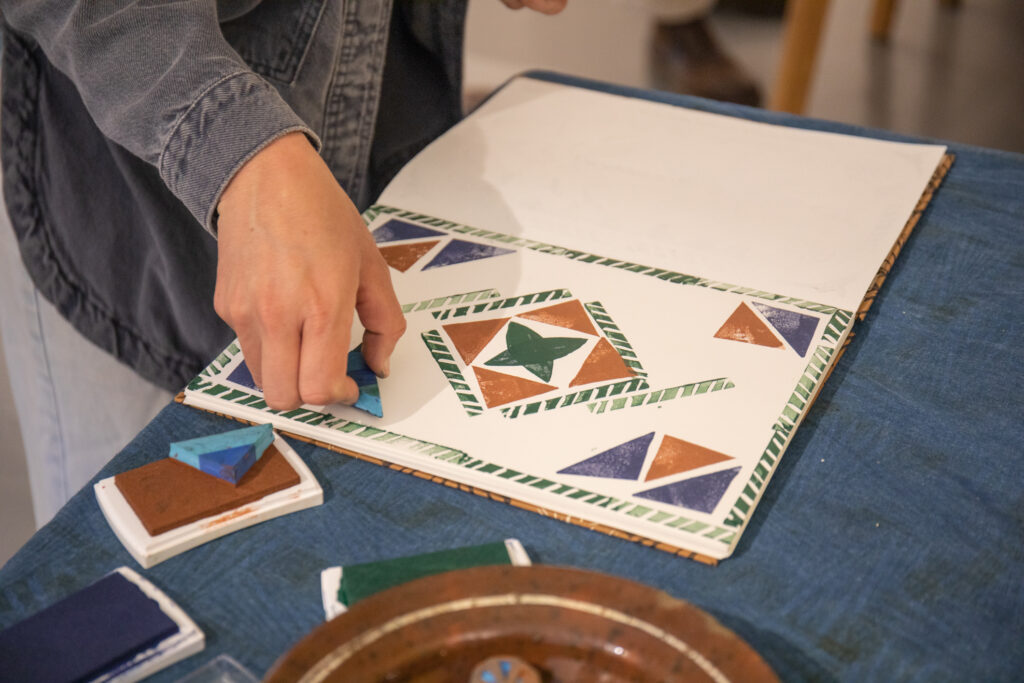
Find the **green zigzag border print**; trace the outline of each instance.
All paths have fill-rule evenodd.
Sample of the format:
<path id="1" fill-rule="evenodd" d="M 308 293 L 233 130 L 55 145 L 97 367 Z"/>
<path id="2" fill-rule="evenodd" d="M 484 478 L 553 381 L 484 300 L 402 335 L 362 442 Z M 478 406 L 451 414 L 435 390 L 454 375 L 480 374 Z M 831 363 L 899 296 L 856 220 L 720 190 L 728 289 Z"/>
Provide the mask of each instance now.
<path id="1" fill-rule="evenodd" d="M 645 372 L 630 344 L 599 301 L 583 304 L 626 365 L 636 373 L 635 377 L 610 382 L 545 398 L 497 409 L 503 416 L 512 419 L 545 411 L 581 404 L 648 389 Z M 421 333 L 421 337 L 434 359 L 454 390 L 462 406 L 471 417 L 480 414 L 485 410 L 483 399 L 476 394 L 460 368 L 454 351 L 449 347 L 440 331 L 435 329 Z M 473 315 L 568 299 L 573 296 L 568 289 L 557 289 L 500 299 L 492 299 L 482 303 L 436 311 L 431 315 L 441 321 Z"/>
<path id="2" fill-rule="evenodd" d="M 481 472 L 509 481 L 614 511 L 632 518 L 669 527 L 692 536 L 713 539 L 728 547 L 738 535 L 808 403 L 825 377 L 825 371 L 853 317 L 852 312 L 814 302 L 629 263 L 458 224 L 378 204 L 363 214 L 369 224 L 380 214 L 391 214 L 438 228 L 590 263 L 623 269 L 675 283 L 706 287 L 790 305 L 831 316 L 811 358 L 774 427 L 767 445 L 722 527 L 661 509 L 597 493 L 481 460 L 456 449 L 371 427 L 323 413 L 302 409 L 283 413 L 269 409 L 259 395 L 225 386 L 214 379 L 241 351 L 234 342 L 189 384 L 188 389 L 312 425 L 317 425 L 362 438 L 384 441 L 400 447 L 405 451 Z M 589 411 L 599 413 L 732 388 L 734 384 L 725 377 L 623 397 L 607 398 L 587 404 Z M 498 293 L 491 289 L 405 305 L 405 312 L 445 308 L 453 318 L 493 309 Z M 571 296 L 562 289 L 553 300 Z"/>
<path id="3" fill-rule="evenodd" d="M 456 465 L 530 488 L 544 490 L 552 494 L 609 510 L 628 517 L 666 526 L 691 535 L 719 541 L 727 546 L 733 542 L 738 530 L 733 528 L 715 525 L 676 513 L 657 509 L 657 503 L 650 505 L 595 492 L 552 479 L 532 475 L 471 456 L 461 450 L 373 427 L 318 411 L 302 408 L 289 411 L 279 411 L 268 408 L 260 396 L 247 390 L 234 389 L 218 382 L 214 377 L 225 370 L 240 353 L 237 343 L 232 343 L 228 349 L 207 366 L 187 387 L 189 391 L 199 392 L 237 404 L 312 426 L 317 426 L 365 439 L 388 443 L 409 453 Z"/>
<path id="4" fill-rule="evenodd" d="M 727 514 L 724 524 L 738 530 L 743 528 L 779 458 L 793 434 L 797 423 L 826 374 L 828 364 L 836 350 L 820 344 L 815 350 L 798 383 L 783 409 L 782 413 L 772 428 L 772 436 L 735 503 Z"/>
<path id="5" fill-rule="evenodd" d="M 369 224 L 382 214 L 416 222 L 434 228 L 465 235 L 506 246 L 522 248 L 602 266 L 615 268 L 677 284 L 708 288 L 792 306 L 827 315 L 831 315 L 843 309 L 801 298 L 791 297 L 705 278 L 602 256 L 461 224 L 427 215 L 378 204 L 370 207 L 363 214 L 364 221 Z"/>
<path id="6" fill-rule="evenodd" d="M 403 304 L 401 307 L 404 314 L 415 312 L 427 311 L 454 306 L 470 302 L 475 302 L 482 299 L 491 299 L 499 297 L 500 293 L 494 289 L 485 289 L 477 291 L 429 299 L 418 302 Z"/>

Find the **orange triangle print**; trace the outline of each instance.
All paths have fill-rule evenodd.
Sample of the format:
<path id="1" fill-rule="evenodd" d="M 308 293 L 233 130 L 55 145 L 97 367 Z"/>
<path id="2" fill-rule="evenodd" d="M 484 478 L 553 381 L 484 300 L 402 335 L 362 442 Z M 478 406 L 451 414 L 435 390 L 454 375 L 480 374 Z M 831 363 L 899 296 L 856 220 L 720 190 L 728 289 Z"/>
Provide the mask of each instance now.
<path id="1" fill-rule="evenodd" d="M 501 373 L 478 367 L 473 367 L 487 406 L 491 408 L 534 396 L 556 389 L 554 386 Z"/>
<path id="2" fill-rule="evenodd" d="M 645 481 L 667 476 L 691 470 L 732 459 L 732 457 L 721 453 L 671 436 L 665 435 L 646 476 Z"/>
<path id="3" fill-rule="evenodd" d="M 625 363 L 619 354 L 607 339 L 602 337 L 584 362 L 580 370 L 570 383 L 570 387 L 602 381 L 631 377 L 634 373 Z"/>
<path id="4" fill-rule="evenodd" d="M 566 302 L 520 314 L 519 318 L 541 322 L 562 327 L 591 335 L 598 335 L 587 313 L 579 301 L 574 299 Z"/>
<path id="5" fill-rule="evenodd" d="M 443 328 L 453 343 L 465 364 L 469 365 L 473 360 L 502 328 L 510 318 L 497 319 L 444 325 Z"/>
<path id="6" fill-rule="evenodd" d="M 746 303 L 741 302 L 736 309 L 714 336 L 718 338 L 739 341 L 774 348 L 784 348 L 783 344 L 761 319 L 757 317 Z"/>
<path id="7" fill-rule="evenodd" d="M 425 254 L 431 250 L 440 240 L 380 247 L 378 248 L 385 261 L 390 266 L 401 272 L 405 272 Z"/>

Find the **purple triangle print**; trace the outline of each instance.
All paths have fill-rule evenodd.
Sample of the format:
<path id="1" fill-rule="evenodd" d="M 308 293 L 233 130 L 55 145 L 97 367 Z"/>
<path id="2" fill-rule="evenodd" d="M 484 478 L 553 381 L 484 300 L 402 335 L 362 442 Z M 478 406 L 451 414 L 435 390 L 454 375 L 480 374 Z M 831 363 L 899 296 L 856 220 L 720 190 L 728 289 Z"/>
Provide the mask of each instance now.
<path id="1" fill-rule="evenodd" d="M 423 227 L 419 225 L 396 219 L 391 219 L 373 231 L 374 240 L 377 244 L 402 240 L 441 236 L 445 236 L 447 233 Z"/>
<path id="2" fill-rule="evenodd" d="M 259 391 L 259 387 L 257 387 L 250 370 L 244 360 L 229 374 L 227 379 L 237 384 Z"/>
<path id="3" fill-rule="evenodd" d="M 801 357 L 805 356 L 818 324 L 818 317 L 778 308 L 757 302 L 751 302 L 761 314 L 783 337 L 797 352 Z"/>
<path id="4" fill-rule="evenodd" d="M 621 479 L 638 479 L 655 432 L 652 432 L 611 448 L 559 471 L 559 474 L 570 474 Z"/>
<path id="5" fill-rule="evenodd" d="M 741 469 L 734 468 L 684 480 L 644 491 L 638 492 L 636 496 L 691 509 L 706 513 L 712 513 L 732 481 Z"/>
<path id="6" fill-rule="evenodd" d="M 445 246 L 430 263 L 423 267 L 423 270 L 457 264 L 511 253 L 516 250 L 455 239 Z"/>

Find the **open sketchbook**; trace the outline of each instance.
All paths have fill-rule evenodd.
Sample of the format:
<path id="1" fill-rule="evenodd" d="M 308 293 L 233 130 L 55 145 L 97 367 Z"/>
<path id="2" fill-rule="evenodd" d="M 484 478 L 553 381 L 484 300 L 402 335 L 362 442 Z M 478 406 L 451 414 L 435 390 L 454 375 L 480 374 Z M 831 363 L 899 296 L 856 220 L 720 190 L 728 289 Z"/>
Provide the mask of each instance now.
<path id="1" fill-rule="evenodd" d="M 941 146 L 909 145 L 772 126 L 529 78 L 518 78 L 414 159 L 364 217 L 388 264 L 409 325 L 391 360 L 391 377 L 378 382 L 383 418 L 344 406 L 307 406 L 284 413 L 267 409 L 234 343 L 188 386 L 185 403 L 253 422 L 271 422 L 280 430 L 578 524 L 709 562 L 730 556 L 787 446 L 837 359 L 864 302 L 871 296 L 949 162 Z"/>

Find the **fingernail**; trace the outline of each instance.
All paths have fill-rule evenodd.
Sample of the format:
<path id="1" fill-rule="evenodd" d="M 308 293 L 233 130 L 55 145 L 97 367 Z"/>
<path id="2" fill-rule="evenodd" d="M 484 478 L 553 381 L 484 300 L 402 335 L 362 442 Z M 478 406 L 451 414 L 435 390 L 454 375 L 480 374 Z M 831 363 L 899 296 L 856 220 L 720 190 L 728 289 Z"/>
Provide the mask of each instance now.
<path id="1" fill-rule="evenodd" d="M 386 359 L 383 364 L 380 371 L 377 375 L 380 378 L 385 378 L 389 376 L 390 372 L 390 359 Z"/>

